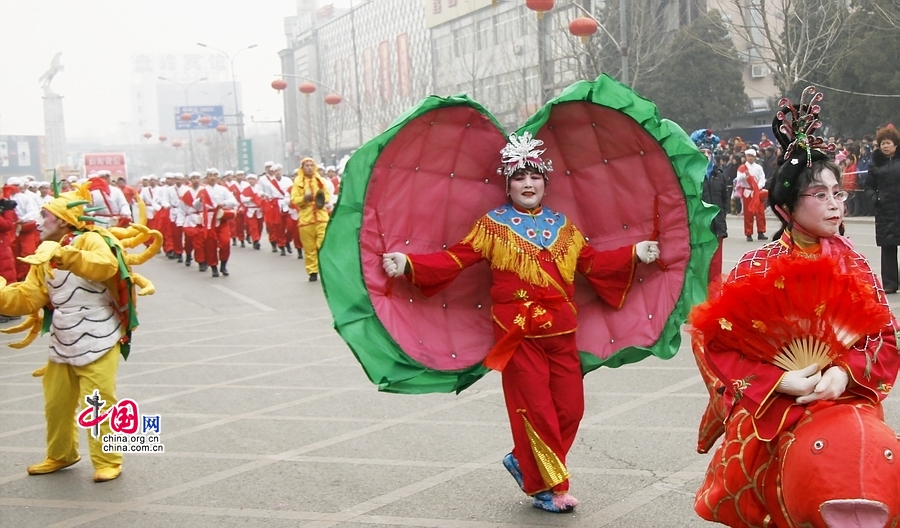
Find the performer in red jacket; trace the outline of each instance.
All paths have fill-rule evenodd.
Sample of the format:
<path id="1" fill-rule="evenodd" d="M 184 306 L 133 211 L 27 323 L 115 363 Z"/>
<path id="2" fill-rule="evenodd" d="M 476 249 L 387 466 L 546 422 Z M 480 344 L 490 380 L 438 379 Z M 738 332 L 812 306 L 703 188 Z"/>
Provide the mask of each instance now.
<path id="1" fill-rule="evenodd" d="M 621 307 L 631 284 L 637 259 L 649 264 L 660 256 L 657 242 L 645 241 L 610 251 L 599 252 L 589 246 L 580 232 L 564 215 L 541 205 L 552 164 L 540 157 L 544 151 L 536 148 L 544 143 L 526 132 L 519 138 L 513 134 L 502 152 L 510 202 L 482 216 L 462 241 L 444 251 L 426 255 L 384 254 L 383 267 L 390 276 L 406 275 L 428 297 L 450 284 L 465 268 L 487 259 L 492 267 L 491 299 L 496 343 L 484 361 L 485 366 L 502 372 L 503 389 L 514 441 L 514 449 L 503 462 L 524 492 L 532 496 L 534 507 L 557 513 L 571 511 L 578 501 L 569 494 L 569 477 L 565 459 L 576 435 L 584 409 L 582 371 L 575 339 L 577 309 L 574 303 L 574 272 L 582 273 L 600 297 L 614 308 Z"/>
<path id="2" fill-rule="evenodd" d="M 713 374 L 718 380 L 719 396 L 714 389 L 710 408 L 719 407 L 719 413 L 707 411 L 700 431 L 721 429 L 701 442 L 700 452 L 707 450 L 719 434 L 726 436 L 713 456 L 705 480 L 696 496 L 694 508 L 702 518 L 732 526 L 813 526 L 802 519 L 791 519 L 784 502 L 793 498 L 783 496 L 779 470 L 784 450 L 790 443 L 795 425 L 836 401 L 873 410 L 882 417 L 880 402 L 887 396 L 896 379 L 900 364 L 895 335 L 898 326 L 891 316 L 880 331 L 860 338 L 843 357 L 819 371 L 817 364 L 789 371 L 721 343 L 730 326 L 720 321 L 715 332 L 699 336 L 704 352 L 696 356 L 702 372 Z M 849 240 L 841 236 L 846 193 L 841 187 L 841 171 L 823 151 L 835 148 L 809 133 L 818 127 L 819 94 L 795 107 L 785 100 L 772 128 L 786 155 L 768 183 L 770 205 L 783 225 L 770 244 L 744 254 L 726 281 L 726 285 L 765 275 L 779 259 L 799 257 L 803 260 L 834 259 L 841 274 L 858 274 L 877 303 L 888 306 L 883 290 L 865 258 L 853 248 Z M 833 515 L 863 515 L 863 500 Z M 762 313 L 754 328 L 764 333 L 766 314 Z M 807 87 L 805 97 L 816 92 Z M 806 335 L 808 330 L 798 329 L 798 335 Z M 849 526 L 853 524 L 827 524 L 831 526 Z M 793 114 L 792 122 L 785 119 Z"/>

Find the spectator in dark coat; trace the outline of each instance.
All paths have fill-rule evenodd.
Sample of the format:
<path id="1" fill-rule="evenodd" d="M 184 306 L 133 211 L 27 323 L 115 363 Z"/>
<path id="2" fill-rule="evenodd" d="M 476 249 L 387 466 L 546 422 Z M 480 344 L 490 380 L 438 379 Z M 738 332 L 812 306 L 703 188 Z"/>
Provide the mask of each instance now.
<path id="1" fill-rule="evenodd" d="M 897 247 L 900 243 L 900 160 L 897 156 L 897 147 L 900 143 L 900 134 L 891 124 L 877 131 L 876 140 L 876 147 L 865 183 L 866 193 L 875 205 L 875 224 L 876 244 L 881 247 L 881 271 L 883 287 L 886 293 L 896 293 L 900 284 L 898 277 Z"/>
<path id="2" fill-rule="evenodd" d="M 723 170 L 723 165 L 720 159 L 712 168 L 710 172 L 704 179 L 702 186 L 702 200 L 707 203 L 718 206 L 720 210 L 711 223 L 711 229 L 718 239 L 718 246 L 710 264 L 709 277 L 710 282 L 721 279 L 723 263 L 722 258 L 723 241 L 728 235 L 727 230 L 726 213 L 729 209 L 731 202 L 731 194 L 728 181 Z"/>

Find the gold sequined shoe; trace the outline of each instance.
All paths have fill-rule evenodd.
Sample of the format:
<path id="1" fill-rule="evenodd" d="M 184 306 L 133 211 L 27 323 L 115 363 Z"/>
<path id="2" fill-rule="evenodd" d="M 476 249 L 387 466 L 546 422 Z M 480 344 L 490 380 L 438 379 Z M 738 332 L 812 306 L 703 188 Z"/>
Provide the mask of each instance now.
<path id="1" fill-rule="evenodd" d="M 75 460 L 66 462 L 67 461 L 60 461 L 49 458 L 47 458 L 40 463 L 27 467 L 27 471 L 29 475 L 39 475 L 53 473 L 70 466 L 80 461 L 81 457 L 79 455 Z"/>
<path id="2" fill-rule="evenodd" d="M 95 483 L 104 482 L 116 479 L 120 475 L 121 471 L 121 465 L 116 465 L 104 468 L 96 470 L 93 479 Z"/>

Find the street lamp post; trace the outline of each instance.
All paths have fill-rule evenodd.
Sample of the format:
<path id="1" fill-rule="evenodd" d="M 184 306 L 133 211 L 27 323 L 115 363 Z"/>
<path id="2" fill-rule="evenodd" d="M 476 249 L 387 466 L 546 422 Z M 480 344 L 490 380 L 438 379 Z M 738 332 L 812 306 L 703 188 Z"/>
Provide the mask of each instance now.
<path id="1" fill-rule="evenodd" d="M 181 87 L 184 90 L 185 106 L 190 108 L 189 97 L 189 90 L 192 85 L 198 82 L 206 81 L 209 78 L 205 77 L 193 81 L 187 84 L 181 83 L 161 76 L 157 78 L 162 81 L 171 82 Z M 193 131 L 193 123 L 191 122 L 188 127 L 189 133 L 189 138 L 191 162 L 191 171 L 195 170 L 195 164 L 192 129 Z"/>
<path id="2" fill-rule="evenodd" d="M 243 48 L 232 54 L 220 49 L 209 46 L 203 43 L 197 42 L 198 46 L 210 49 L 223 54 L 228 58 L 230 65 L 230 70 L 233 88 L 235 110 L 237 121 L 238 145 L 241 145 L 244 138 L 243 131 L 243 122 L 242 113 L 239 107 L 236 85 L 236 81 L 234 67 L 234 60 L 241 52 L 247 50 L 257 47 L 256 43 Z M 240 165 L 239 153 L 236 149 L 236 155 L 238 156 L 237 165 Z"/>

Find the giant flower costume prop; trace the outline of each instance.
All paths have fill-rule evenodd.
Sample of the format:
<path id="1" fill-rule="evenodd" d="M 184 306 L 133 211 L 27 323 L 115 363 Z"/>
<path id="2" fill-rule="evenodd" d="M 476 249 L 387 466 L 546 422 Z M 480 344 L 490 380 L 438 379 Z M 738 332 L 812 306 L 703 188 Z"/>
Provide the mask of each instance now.
<path id="1" fill-rule="evenodd" d="M 617 311 L 606 306 L 586 287 L 578 288 L 578 343 L 584 371 L 634 362 L 652 355 L 671 358 L 680 346 L 680 328 L 691 305 L 705 298 L 708 265 L 717 242 L 708 225 L 718 209 L 701 203 L 701 183 L 707 161 L 679 126 L 660 117 L 654 104 L 604 74 L 593 82 L 577 82 L 537 111 L 514 135 L 517 141 L 500 156 L 508 135 L 486 109 L 466 96 L 430 97 L 398 118 L 385 132 L 366 143 L 348 161 L 340 195 L 320 255 L 323 286 L 336 328 L 380 390 L 405 393 L 460 392 L 489 371 L 482 363 L 494 343 L 490 310 L 490 268 L 478 265 L 464 271 L 452 286 L 427 299 L 410 283 L 388 278 L 381 269 L 381 257 L 385 252 L 424 253 L 439 251 L 462 239 L 476 220 L 505 202 L 506 177 L 515 166 L 553 159 L 552 174 L 544 204 L 565 214 L 584 233 L 585 241 L 601 251 L 648 239 L 659 239 L 666 264 L 637 271 L 626 307 Z"/>

